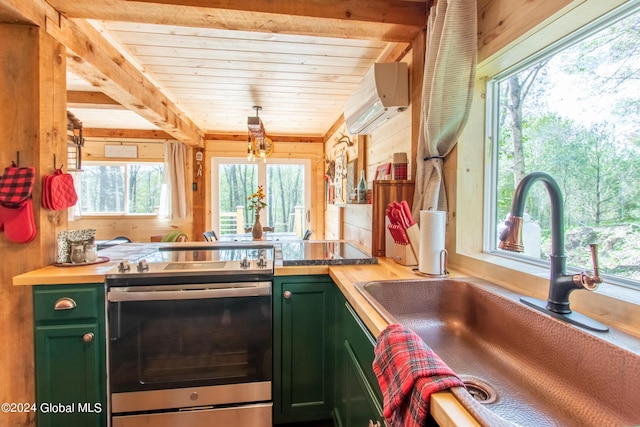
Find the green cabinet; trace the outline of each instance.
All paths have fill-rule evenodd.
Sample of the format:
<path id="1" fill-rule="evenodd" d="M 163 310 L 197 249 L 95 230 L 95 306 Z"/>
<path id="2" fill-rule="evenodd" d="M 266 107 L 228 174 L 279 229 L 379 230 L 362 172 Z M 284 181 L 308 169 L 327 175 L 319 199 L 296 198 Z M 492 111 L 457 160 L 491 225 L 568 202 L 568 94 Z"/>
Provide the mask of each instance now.
<path id="1" fill-rule="evenodd" d="M 372 368 L 374 353 L 375 341 L 369 332 L 341 294 L 336 296 L 336 385 L 334 418 L 336 427 L 352 427 L 385 426 L 384 419 L 382 413 L 382 395 L 375 375 Z"/>
<path id="2" fill-rule="evenodd" d="M 99 427 L 107 425 L 105 337 L 105 293 L 103 284 L 89 285 L 34 286 L 35 354 L 37 422 L 38 427 Z"/>
<path id="3" fill-rule="evenodd" d="M 334 303 L 335 287 L 331 279 L 325 275 L 312 275 L 308 276 L 284 276 L 275 278 L 273 287 L 274 329 L 273 361 L 274 423 L 298 422 L 325 419 L 330 419 L 333 407 L 334 381 Z"/>

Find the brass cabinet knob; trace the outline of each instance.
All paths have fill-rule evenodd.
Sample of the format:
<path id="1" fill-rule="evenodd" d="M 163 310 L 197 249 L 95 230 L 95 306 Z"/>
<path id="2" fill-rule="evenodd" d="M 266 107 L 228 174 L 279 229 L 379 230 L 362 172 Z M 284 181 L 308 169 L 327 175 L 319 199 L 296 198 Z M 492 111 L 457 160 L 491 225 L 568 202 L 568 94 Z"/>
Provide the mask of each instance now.
<path id="1" fill-rule="evenodd" d="M 94 333 L 90 333 L 92 332 L 84 334 L 82 338 L 85 343 L 89 343 L 93 340 L 94 336 Z"/>
<path id="2" fill-rule="evenodd" d="M 290 299 L 292 295 L 292 292 L 290 291 L 286 291 L 283 293 L 283 297 L 286 299 Z"/>

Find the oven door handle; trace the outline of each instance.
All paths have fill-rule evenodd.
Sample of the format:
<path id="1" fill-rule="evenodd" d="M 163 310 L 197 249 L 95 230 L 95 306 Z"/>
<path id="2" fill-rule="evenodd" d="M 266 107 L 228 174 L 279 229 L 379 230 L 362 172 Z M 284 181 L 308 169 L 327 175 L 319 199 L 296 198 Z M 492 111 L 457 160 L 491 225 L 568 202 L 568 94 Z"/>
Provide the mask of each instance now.
<path id="1" fill-rule="evenodd" d="M 155 301 L 178 300 L 201 299 L 231 298 L 238 297 L 249 297 L 266 296 L 271 295 L 271 286 L 257 286 L 220 288 L 198 289 L 194 290 L 190 289 L 180 290 L 164 290 L 160 287 L 156 290 L 151 290 L 137 291 L 130 288 L 123 290 L 111 289 L 107 295 L 108 301 L 113 302 L 138 301 Z"/>

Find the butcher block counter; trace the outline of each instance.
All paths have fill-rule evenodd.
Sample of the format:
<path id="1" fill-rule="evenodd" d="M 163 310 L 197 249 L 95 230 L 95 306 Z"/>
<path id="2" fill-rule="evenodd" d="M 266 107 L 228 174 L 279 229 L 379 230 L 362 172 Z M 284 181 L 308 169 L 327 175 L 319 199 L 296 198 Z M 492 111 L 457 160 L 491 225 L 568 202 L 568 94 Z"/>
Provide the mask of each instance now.
<path id="1" fill-rule="evenodd" d="M 387 323 L 360 293 L 355 287 L 353 283 L 380 280 L 416 279 L 421 278 L 408 267 L 400 265 L 389 258 L 379 258 L 375 264 L 335 265 L 313 265 L 283 266 L 276 263 L 275 276 L 329 274 L 337 286 L 373 335 L 377 337 L 386 327 Z M 44 285 L 98 283 L 105 281 L 105 274 L 118 265 L 119 259 L 115 256 L 105 263 L 74 267 L 59 267 L 52 265 L 13 277 L 13 285 Z M 479 425 L 465 410 L 453 395 L 446 391 L 433 394 L 431 402 L 431 413 L 441 426 L 475 426 Z"/>

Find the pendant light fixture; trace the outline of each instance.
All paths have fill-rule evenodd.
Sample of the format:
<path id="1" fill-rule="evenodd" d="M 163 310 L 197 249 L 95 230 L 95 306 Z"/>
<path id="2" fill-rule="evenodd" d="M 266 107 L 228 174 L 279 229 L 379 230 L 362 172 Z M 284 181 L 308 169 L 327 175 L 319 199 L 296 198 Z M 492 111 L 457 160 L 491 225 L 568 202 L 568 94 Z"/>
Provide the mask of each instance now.
<path id="1" fill-rule="evenodd" d="M 247 158 L 250 162 L 260 158 L 266 163 L 266 158 L 273 152 L 273 142 L 266 136 L 266 132 L 262 121 L 259 116 L 259 112 L 263 108 L 260 106 L 252 106 L 256 111 L 256 116 L 249 116 L 247 121 L 248 129 L 248 137 Z"/>

